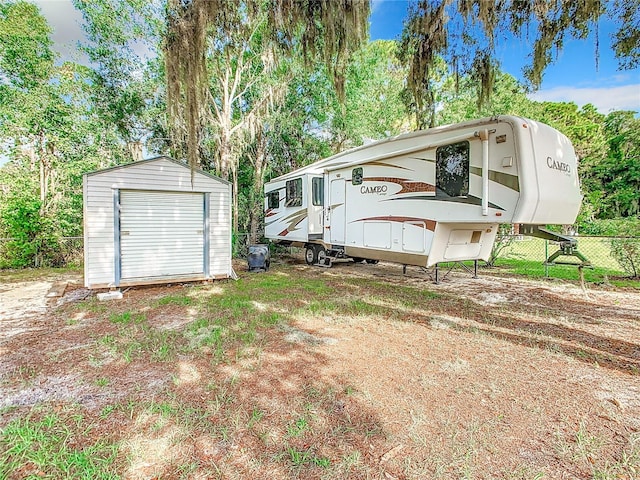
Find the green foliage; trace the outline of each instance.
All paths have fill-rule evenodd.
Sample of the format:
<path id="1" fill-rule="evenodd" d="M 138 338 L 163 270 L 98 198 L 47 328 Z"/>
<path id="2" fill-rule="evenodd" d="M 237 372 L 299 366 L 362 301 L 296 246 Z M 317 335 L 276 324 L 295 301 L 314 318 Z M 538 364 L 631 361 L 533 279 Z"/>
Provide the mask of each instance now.
<path id="1" fill-rule="evenodd" d="M 602 192 L 602 199 L 600 217 L 604 218 L 627 217 L 640 215 L 640 119 L 635 118 L 635 112 L 625 111 L 617 111 L 608 114 L 604 122 L 604 129 L 607 137 L 608 149 L 606 156 L 599 164 L 594 167 L 594 175 Z"/>
<path id="2" fill-rule="evenodd" d="M 608 234 L 613 235 L 619 235 L 619 237 L 610 239 L 610 249 L 612 257 L 616 260 L 622 269 L 632 278 L 640 278 L 640 218 L 627 219 L 623 219 L 597 222 L 605 229 L 608 228 Z"/>
<path id="3" fill-rule="evenodd" d="M 443 40 L 448 34 L 438 22 L 444 12 L 436 2 L 421 2 L 406 24 L 405 34 L 417 28 L 420 34 L 404 36 L 400 42 L 376 40 L 349 54 L 350 60 L 307 55 L 307 62 L 295 41 L 282 53 L 271 41 L 274 11 L 267 3 L 256 5 L 251 21 L 235 29 L 207 30 L 210 48 L 205 54 L 207 117 L 196 119 L 201 127 L 201 167 L 231 174 L 235 182 L 237 225 L 257 240 L 261 225 L 264 181 L 345 149 L 415 128 L 410 115 L 418 115 L 423 125 L 453 123 L 477 117 L 504 114 L 521 115 L 550 124 L 570 137 L 578 153 L 584 200 L 579 220 L 580 232 L 626 234 L 625 225 L 603 224 L 599 221 L 630 218 L 640 215 L 640 120 L 631 112 L 613 112 L 604 117 L 590 105 L 580 108 L 572 103 L 534 102 L 527 98 L 527 88 L 487 59 L 462 64 Z M 166 153 L 169 149 L 168 131 L 184 131 L 184 125 L 170 123 L 166 103 L 164 43 L 168 26 L 164 3 L 129 0 L 73 0 L 84 19 L 87 43 L 81 47 L 91 60 L 91 67 L 59 62 L 52 48 L 51 29 L 36 6 L 20 0 L 0 4 L 0 142 L 7 163 L 0 167 L 0 237 L 13 239 L 0 245 L 0 268 L 61 264 L 60 237 L 82 235 L 82 173 L 130 161 L 146 141 L 146 152 Z M 551 48 L 561 48 L 563 38 L 588 32 L 588 15 L 599 15 L 587 5 L 557 5 L 534 12 L 526 5 L 514 15 L 515 2 L 506 2 L 499 15 L 491 16 L 487 1 L 479 11 L 471 10 L 481 23 L 469 36 L 484 30 L 497 32 L 495 25 L 522 32 L 526 25 L 545 25 L 557 42 Z M 620 18 L 624 27 L 615 37 L 619 59 L 637 63 L 635 3 L 616 2 L 607 15 Z M 341 20 L 327 4 L 321 10 L 288 12 L 286 2 L 279 6 L 281 19 L 325 12 L 329 21 Z M 227 28 L 244 15 L 241 7 L 219 19 Z M 477 57 L 476 48 L 484 42 L 491 48 L 497 38 L 487 37 L 468 47 L 469 60 Z M 139 43 L 158 55 L 148 62 L 137 53 Z M 538 44 L 535 62 L 546 65 L 545 45 Z M 451 6 L 459 9 L 481 8 L 480 3 L 464 2 Z M 425 23 L 417 21 L 428 10 L 438 14 Z M 418 78 L 425 72 L 411 69 L 429 64 L 426 78 Z M 418 100 L 407 80 L 422 91 Z M 581 28 L 564 30 L 557 21 Z M 427 41 L 437 49 L 420 51 Z M 314 43 L 313 54 L 321 53 L 322 45 Z M 336 79 L 345 95 L 336 94 Z M 292 41 L 299 31 L 284 34 Z M 185 98 L 179 97 L 177 103 L 183 109 Z M 359 39 L 363 30 L 352 32 Z"/>
<path id="4" fill-rule="evenodd" d="M 505 250 L 507 250 L 514 242 L 516 237 L 512 233 L 512 225 L 508 224 L 500 224 L 497 236 L 491 251 L 489 260 L 484 263 L 488 267 L 494 267 L 497 260 Z"/>
<path id="5" fill-rule="evenodd" d="M 636 238 L 613 238 L 611 241 L 611 254 L 616 260 L 627 274 L 633 278 L 640 278 L 640 241 Z"/>
<path id="6" fill-rule="evenodd" d="M 80 415 L 59 415 L 55 413 L 46 413 L 40 418 L 19 418 L 9 423 L 0 433 L 0 478 L 42 478 L 117 479 L 113 466 L 117 452 L 116 447 L 102 440 L 92 443 L 89 433 L 90 429 Z"/>
<path id="7" fill-rule="evenodd" d="M 164 28 L 163 12 L 155 2 L 143 2 L 128 0 L 110 1 L 102 0 L 73 0 L 75 7 L 82 13 L 84 21 L 83 26 L 88 42 L 81 47 L 95 67 L 90 71 L 92 104 L 102 118 L 110 125 L 114 126 L 120 138 L 131 148 L 129 154 L 133 156 L 135 149 L 150 132 L 157 133 L 153 146 L 166 150 L 167 141 L 161 139 L 167 137 L 162 119 L 165 109 L 164 98 L 161 94 L 164 72 L 160 37 Z M 159 54 L 157 58 L 146 60 L 136 53 L 142 43 L 149 51 Z"/>
<path id="8" fill-rule="evenodd" d="M 348 147 L 359 146 L 368 139 L 376 140 L 401 133 L 408 125 L 405 109 L 401 96 L 404 83 L 405 70 L 396 59 L 396 42 L 379 40 L 369 44 L 354 55 L 346 75 L 346 101 L 344 113 L 337 102 L 333 104 L 330 129 L 333 138 L 331 142 L 336 152 Z"/>
<path id="9" fill-rule="evenodd" d="M 598 219 L 580 224 L 580 233 L 584 235 L 603 236 L 640 236 L 640 217 L 628 217 L 630 218 L 625 218 L 598 220 Z"/>
<path id="10" fill-rule="evenodd" d="M 532 46 L 530 59 L 523 72 L 531 86 L 539 88 L 543 73 L 554 58 L 554 54 L 562 50 L 565 41 L 572 38 L 585 39 L 605 14 L 618 23 L 618 30 L 614 35 L 616 39 L 616 52 L 623 68 L 632 68 L 638 63 L 638 2 L 576 2 L 513 1 L 493 0 L 452 2 L 448 0 L 418 0 L 410 3 L 408 15 L 404 22 L 400 45 L 400 60 L 408 67 L 407 84 L 419 127 L 433 126 L 435 121 L 438 63 L 444 59 L 449 73 L 456 78 L 468 76 L 474 80 L 478 102 L 483 104 L 489 101 L 499 67 L 497 46 L 525 37 Z"/>
<path id="11" fill-rule="evenodd" d="M 476 118 L 498 115 L 516 115 L 538 119 L 535 111 L 537 105 L 528 98 L 526 88 L 511 75 L 504 73 L 496 73 L 492 88 L 490 99 L 480 105 L 476 100 L 476 88 L 475 81 L 470 77 L 457 78 L 453 76 L 447 76 L 436 94 L 436 101 L 445 106 L 436 113 L 436 125 L 456 123 Z"/>
<path id="12" fill-rule="evenodd" d="M 41 204 L 38 199 L 19 197 L 15 195 L 4 200 L 0 214 L 0 218 L 6 236 L 11 239 L 2 245 L 3 251 L 2 257 L 8 259 L 5 264 L 0 266 L 15 268 L 30 266 L 35 266 L 35 258 L 37 251 L 36 239 L 42 228 L 41 218 L 39 213 Z"/>
<path id="13" fill-rule="evenodd" d="M 0 72 L 7 77 L 10 82 L 22 89 L 30 89 L 43 82 L 48 80 L 53 66 L 54 55 L 51 49 L 52 42 L 50 38 L 51 29 L 35 5 L 23 1 L 0 3 Z"/>
<path id="14" fill-rule="evenodd" d="M 37 8 L 32 5 L 19 2 L 2 5 L 0 13 L 0 36 L 7 36 L 9 44 L 0 54 L 0 75 L 6 80 L 0 87 L 0 144 L 7 147 L 2 156 L 10 160 L 0 168 L 0 237 L 13 239 L 3 246 L 0 267 L 58 265 L 65 261 L 59 247 L 59 238 L 65 236 L 78 236 L 82 234 L 82 174 L 100 167 L 108 166 L 122 159 L 122 152 L 115 136 L 115 128 L 97 115 L 90 100 L 91 86 L 87 68 L 71 63 L 53 64 L 54 55 L 51 51 L 50 30 Z M 19 60 L 17 51 L 25 57 Z"/>

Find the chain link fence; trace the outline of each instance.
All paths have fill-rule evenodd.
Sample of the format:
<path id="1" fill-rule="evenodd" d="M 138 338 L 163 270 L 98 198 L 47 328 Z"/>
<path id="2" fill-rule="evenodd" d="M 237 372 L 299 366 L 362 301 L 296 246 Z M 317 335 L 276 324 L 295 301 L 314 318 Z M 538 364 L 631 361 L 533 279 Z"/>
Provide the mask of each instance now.
<path id="1" fill-rule="evenodd" d="M 30 241 L 21 239 L 0 238 L 0 268 L 49 267 L 58 267 L 83 266 L 83 237 L 56 237 L 58 238 L 38 239 Z"/>
<path id="2" fill-rule="evenodd" d="M 506 235 L 498 238 L 494 251 L 496 258 L 494 265 L 497 270 L 530 276 L 572 279 L 580 279 L 581 273 L 587 281 L 607 283 L 609 279 L 620 277 L 631 277 L 640 275 L 640 238 L 628 237 L 574 236 L 577 241 L 577 251 L 588 259 L 586 266 L 577 256 L 561 255 L 550 263 L 546 260 L 561 249 L 560 243 L 523 235 Z"/>
<path id="3" fill-rule="evenodd" d="M 583 274 L 586 281 L 607 283 L 611 278 L 640 276 L 640 237 L 611 237 L 577 236 L 578 250 L 589 262 L 588 266 L 579 267 L 582 262 L 577 257 L 559 256 L 554 263 L 549 264 L 545 261 L 561 248 L 556 242 L 523 235 L 504 235 L 499 237 L 494 248 L 495 261 L 491 262 L 491 271 L 498 273 L 579 280 Z M 83 237 L 65 237 L 52 240 L 34 242 L 28 246 L 29 264 L 21 266 L 36 267 L 46 267 L 81 266 L 83 261 Z M 11 268 L 15 250 L 20 246 L 24 247 L 24 243 L 13 239 L 0 239 L 0 268 Z M 251 241 L 247 233 L 238 233 L 233 236 L 233 257 L 238 258 L 246 258 Z M 298 253 L 299 249 L 282 249 L 288 253 Z M 269 243 L 260 235 L 257 243 Z"/>

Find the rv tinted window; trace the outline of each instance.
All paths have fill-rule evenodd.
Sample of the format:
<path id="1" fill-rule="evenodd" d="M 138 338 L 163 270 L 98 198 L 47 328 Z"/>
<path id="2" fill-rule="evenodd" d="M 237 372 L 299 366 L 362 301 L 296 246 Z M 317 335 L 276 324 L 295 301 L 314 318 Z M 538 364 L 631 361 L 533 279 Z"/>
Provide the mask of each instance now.
<path id="1" fill-rule="evenodd" d="M 361 185 L 363 181 L 363 171 L 362 167 L 357 168 L 353 169 L 352 174 L 352 185 Z"/>
<path id="2" fill-rule="evenodd" d="M 272 208 L 278 208 L 279 206 L 279 191 L 275 191 L 269 192 L 267 195 L 267 207 L 271 209 Z"/>
<path id="3" fill-rule="evenodd" d="M 297 179 L 286 181 L 286 207 L 295 207 L 302 206 L 302 178 L 297 178 Z"/>
<path id="4" fill-rule="evenodd" d="M 320 206 L 324 204 L 324 195 L 323 178 L 317 177 L 312 179 L 312 204 L 315 206 Z"/>
<path id="5" fill-rule="evenodd" d="M 436 185 L 438 189 L 447 195 L 453 197 L 468 195 L 469 189 L 469 142 L 465 141 L 439 147 L 436 151 Z"/>

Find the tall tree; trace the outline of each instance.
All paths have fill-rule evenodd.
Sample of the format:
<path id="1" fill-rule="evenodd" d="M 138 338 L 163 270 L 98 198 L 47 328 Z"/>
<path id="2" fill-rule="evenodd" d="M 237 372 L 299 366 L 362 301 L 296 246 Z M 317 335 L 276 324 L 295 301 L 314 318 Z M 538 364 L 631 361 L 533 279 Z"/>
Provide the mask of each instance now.
<path id="1" fill-rule="evenodd" d="M 400 58 L 409 69 L 407 85 L 416 106 L 419 125 L 433 126 L 435 119 L 437 79 L 433 80 L 439 59 L 444 59 L 454 77 L 469 75 L 479 84 L 478 97 L 481 103 L 488 101 L 499 66 L 495 53 L 497 44 L 528 36 L 535 31 L 529 65 L 525 69 L 524 75 L 534 89 L 540 86 L 544 70 L 552 61 L 555 52 L 560 51 L 568 38 L 586 39 L 592 30 L 597 32 L 598 20 L 604 15 L 617 21 L 620 26 L 616 34 L 614 47 L 619 58 L 621 68 L 634 68 L 640 56 L 638 37 L 640 30 L 639 1 L 635 0 L 629 2 L 598 0 L 568 1 L 561 0 L 451 0 L 419 0 L 411 4 L 401 37 Z"/>
<path id="2" fill-rule="evenodd" d="M 465 76 L 457 79 L 452 75 L 448 75 L 442 85 L 436 93 L 437 110 L 434 112 L 436 125 L 449 124 L 477 118 L 498 115 L 516 115 L 535 118 L 534 101 L 528 100 L 526 87 L 510 75 L 499 71 L 496 74 L 489 100 L 482 103 L 477 102 L 478 86 L 475 79 Z"/>
<path id="3" fill-rule="evenodd" d="M 92 108 L 90 97 L 91 85 L 87 68 L 71 63 L 56 64 L 54 55 L 51 49 L 50 28 L 36 6 L 25 2 L 0 4 L 0 133 L 0 144 L 7 146 L 3 153 L 9 160 L 0 170 L 0 235 L 14 239 L 6 245 L 12 252 L 12 266 L 38 265 L 46 255 L 54 264 L 58 253 L 57 238 L 64 235 L 80 235 L 82 226 L 82 173 L 100 166 L 108 166 L 114 157 L 113 138 L 114 132 Z"/>
<path id="4" fill-rule="evenodd" d="M 0 87 L 0 119 L 3 135 L 14 147 L 28 146 L 33 167 L 39 170 L 40 213 L 45 214 L 51 177 L 51 157 L 53 146 L 49 138 L 49 131 L 54 127 L 53 123 L 61 121 L 64 117 L 64 105 L 53 93 L 54 86 L 49 84 L 54 68 L 55 55 L 51 49 L 52 43 L 50 38 L 51 30 L 46 21 L 35 5 L 21 1 L 0 5 L 0 74 L 7 79 Z"/>
<path id="5" fill-rule="evenodd" d="M 634 116 L 636 112 L 626 111 L 619 111 L 608 114 L 604 123 L 605 133 L 607 137 L 608 151 L 606 158 L 594 168 L 603 190 L 603 201 L 601 217 L 608 218 L 640 216 L 640 120 Z"/>
<path id="6" fill-rule="evenodd" d="M 309 59 L 320 53 L 331 71 L 338 94 L 343 97 L 344 87 L 344 74 L 350 53 L 358 48 L 367 37 L 368 28 L 369 2 L 357 0 L 321 1 L 274 0 L 263 2 L 255 0 L 169 0 L 166 40 L 165 44 L 168 104 L 173 131 L 174 149 L 185 151 L 190 165 L 197 166 L 206 114 L 208 70 L 206 61 L 207 33 L 214 30 L 219 36 L 231 35 L 253 16 L 265 11 L 269 12 L 269 30 L 265 32 L 285 50 L 300 52 Z"/>
<path id="7" fill-rule="evenodd" d="M 244 9 L 238 11 L 237 27 L 229 32 L 212 31 L 207 39 L 209 45 L 207 63 L 210 74 L 207 100 L 209 126 L 205 129 L 212 134 L 199 148 L 207 147 L 214 161 L 214 170 L 224 178 L 231 178 L 234 186 L 234 229 L 238 224 L 238 168 L 241 154 L 248 144 L 257 138 L 256 145 L 260 145 L 265 122 L 272 110 L 282 101 L 290 75 L 286 63 L 278 61 L 273 44 L 266 35 L 266 13 L 257 11 L 243 19 Z M 259 147 L 255 152 L 259 155 L 253 159 L 254 165 L 262 177 L 262 151 Z"/>
<path id="8" fill-rule="evenodd" d="M 145 145 L 148 150 L 158 149 L 162 151 L 166 143 L 152 137 L 167 138 L 164 97 L 164 72 L 161 55 L 160 40 L 164 31 L 164 2 L 160 0 L 149 1 L 127 0 L 73 0 L 74 6 L 83 14 L 83 27 L 88 41 L 80 47 L 87 55 L 91 63 L 92 103 L 101 113 L 105 121 L 115 126 L 132 159 L 140 159 Z"/>
<path id="9" fill-rule="evenodd" d="M 345 83 L 345 97 L 343 102 L 328 90 L 327 94 L 334 97 L 335 101 L 325 107 L 331 115 L 330 123 L 327 127 L 332 136 L 332 148 L 334 153 L 352 147 L 361 145 L 368 140 L 376 140 L 412 129 L 401 96 L 404 87 L 405 69 L 401 66 L 396 57 L 397 44 L 393 41 L 378 40 L 370 43 L 354 53 L 346 72 Z"/>

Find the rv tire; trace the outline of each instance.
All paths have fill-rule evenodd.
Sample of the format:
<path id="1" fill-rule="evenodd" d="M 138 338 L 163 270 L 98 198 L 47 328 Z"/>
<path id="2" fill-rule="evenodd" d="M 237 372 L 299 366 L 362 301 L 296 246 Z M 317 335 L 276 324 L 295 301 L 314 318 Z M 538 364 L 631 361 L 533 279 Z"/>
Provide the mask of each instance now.
<path id="1" fill-rule="evenodd" d="M 362 263 L 364 260 L 364 258 L 358 257 L 353 257 L 354 264 L 355 263 Z"/>
<path id="2" fill-rule="evenodd" d="M 379 260 L 373 259 L 366 259 L 366 263 L 369 264 L 374 264 L 372 265 L 378 264 Z"/>
<path id="3" fill-rule="evenodd" d="M 306 247 L 305 256 L 305 260 L 308 265 L 313 265 L 317 263 L 318 261 L 318 251 L 315 245 L 309 245 Z"/>

